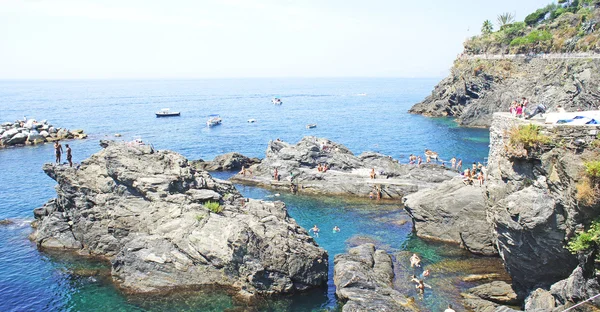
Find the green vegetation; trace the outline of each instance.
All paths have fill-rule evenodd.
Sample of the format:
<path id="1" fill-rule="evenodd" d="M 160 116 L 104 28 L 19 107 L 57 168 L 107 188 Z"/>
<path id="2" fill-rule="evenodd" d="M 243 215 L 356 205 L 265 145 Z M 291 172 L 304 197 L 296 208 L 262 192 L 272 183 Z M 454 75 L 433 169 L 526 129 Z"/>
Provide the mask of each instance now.
<path id="1" fill-rule="evenodd" d="M 196 215 L 196 220 L 199 222 L 203 220 L 204 219 L 204 215 Z"/>
<path id="2" fill-rule="evenodd" d="M 551 141 L 550 137 L 540 134 L 540 126 L 532 124 L 518 126 L 512 129 L 509 134 L 509 141 L 511 145 L 516 146 L 521 146 L 527 150 L 541 147 L 541 146 L 549 144 Z"/>
<path id="3" fill-rule="evenodd" d="M 588 230 L 580 233 L 577 233 L 575 237 L 568 243 L 567 248 L 570 251 L 575 254 L 575 253 L 583 251 L 589 251 L 593 249 L 597 249 L 600 245 L 600 218 L 592 222 Z"/>
<path id="4" fill-rule="evenodd" d="M 593 182 L 597 182 L 600 181 L 600 161 L 597 160 L 595 161 L 584 162 L 585 172 L 586 176 Z"/>
<path id="5" fill-rule="evenodd" d="M 501 28 L 506 25 L 509 24 L 513 23 L 515 20 L 515 15 L 512 13 L 507 12 L 501 14 L 497 17 L 497 21 L 500 28 Z"/>
<path id="6" fill-rule="evenodd" d="M 209 201 L 204 204 L 204 206 L 214 213 L 219 213 L 223 211 L 223 207 L 221 206 L 219 202 L 215 202 Z"/>
<path id="7" fill-rule="evenodd" d="M 465 54 L 512 54 L 545 53 L 593 52 L 600 53 L 600 0 L 573 0 L 571 1 L 559 1 L 559 4 L 550 4 L 531 13 L 521 22 L 514 22 L 514 15 L 510 13 L 503 13 L 497 17 L 498 30 L 494 31 L 489 20 L 484 21 L 481 35 L 470 38 L 465 43 Z"/>
<path id="8" fill-rule="evenodd" d="M 481 31 L 483 33 L 481 34 L 487 35 L 491 34 L 493 31 L 493 26 L 491 22 L 492 21 L 487 20 L 483 23 Z"/>
<path id="9" fill-rule="evenodd" d="M 600 161 L 596 160 L 584 162 L 584 168 L 581 181 L 577 183 L 576 188 L 577 192 L 576 195 L 576 199 L 582 203 L 586 205 L 593 205 L 599 202 L 600 196 Z"/>

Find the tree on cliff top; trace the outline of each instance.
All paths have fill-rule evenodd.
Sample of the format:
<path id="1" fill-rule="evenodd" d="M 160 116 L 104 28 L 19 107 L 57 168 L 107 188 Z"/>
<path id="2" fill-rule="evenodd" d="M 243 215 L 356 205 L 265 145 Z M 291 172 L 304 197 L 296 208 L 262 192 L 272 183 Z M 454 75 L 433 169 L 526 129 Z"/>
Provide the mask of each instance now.
<path id="1" fill-rule="evenodd" d="M 515 21 L 515 17 L 514 13 L 507 12 L 500 14 L 497 18 L 497 20 L 499 28 L 501 28 L 506 25 L 513 23 Z"/>
<path id="2" fill-rule="evenodd" d="M 493 26 L 491 22 L 492 21 L 486 20 L 483 24 L 481 30 L 482 34 L 484 35 L 488 35 L 492 33 L 493 31 Z"/>

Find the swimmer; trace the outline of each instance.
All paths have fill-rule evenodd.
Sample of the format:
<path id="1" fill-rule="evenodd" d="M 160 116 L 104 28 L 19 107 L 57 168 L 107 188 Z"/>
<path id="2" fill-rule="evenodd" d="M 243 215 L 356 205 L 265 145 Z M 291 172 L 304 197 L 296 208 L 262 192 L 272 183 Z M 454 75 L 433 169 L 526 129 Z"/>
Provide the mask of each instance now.
<path id="1" fill-rule="evenodd" d="M 340 232 L 340 228 L 336 225 L 335 227 L 334 225 L 333 232 L 334 233 Z"/>
<path id="2" fill-rule="evenodd" d="M 315 236 L 315 237 L 319 237 L 319 233 L 320 229 L 318 228 L 316 224 L 308 231 L 310 232 L 312 231 Z"/>
<path id="3" fill-rule="evenodd" d="M 420 259 L 417 254 L 413 254 L 410 259 L 411 265 L 411 267 L 419 267 L 421 266 L 420 261 L 421 263 L 421 259 Z"/>
<path id="4" fill-rule="evenodd" d="M 418 289 L 419 293 L 422 294 L 424 293 L 425 286 L 423 281 L 418 281 L 420 282 L 416 285 L 416 289 Z"/>
<path id="5" fill-rule="evenodd" d="M 411 282 L 415 282 L 415 283 L 419 284 L 420 280 L 418 279 L 417 278 L 415 275 L 412 275 L 411 278 Z"/>
<path id="6" fill-rule="evenodd" d="M 423 271 L 421 275 L 421 278 L 427 277 L 431 274 L 430 273 L 429 269 L 427 269 Z"/>

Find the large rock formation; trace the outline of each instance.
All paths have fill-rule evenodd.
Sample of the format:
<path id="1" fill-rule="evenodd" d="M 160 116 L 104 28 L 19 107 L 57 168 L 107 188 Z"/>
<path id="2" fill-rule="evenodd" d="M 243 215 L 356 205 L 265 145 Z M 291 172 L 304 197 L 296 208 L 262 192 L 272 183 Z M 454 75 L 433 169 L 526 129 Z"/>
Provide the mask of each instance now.
<path id="1" fill-rule="evenodd" d="M 79 169 L 46 163 L 43 170 L 57 182 L 57 197 L 35 211 L 38 226 L 31 238 L 42 248 L 60 248 L 76 250 L 80 253 L 106 257 L 112 261 L 112 277 L 119 286 L 130 292 L 147 292 L 173 288 L 206 285 L 221 285 L 237 290 L 243 295 L 290 293 L 324 285 L 327 281 L 328 253 L 318 246 L 305 230 L 289 217 L 283 203 L 243 199 L 230 182 L 213 179 L 207 172 L 194 170 L 183 156 L 169 151 L 155 151 L 149 146 L 109 142 L 101 142 L 104 149 L 82 162 Z"/>
<path id="2" fill-rule="evenodd" d="M 401 199 L 404 195 L 415 192 L 421 189 L 432 187 L 438 183 L 450 179 L 457 174 L 439 165 L 404 165 L 390 157 L 371 152 L 366 152 L 360 155 L 356 156 L 344 146 L 326 139 L 313 137 L 306 137 L 294 145 L 279 141 L 271 141 L 268 146 L 265 157 L 260 164 L 252 166 L 244 173 L 239 173 L 231 179 L 235 182 L 253 184 L 273 188 L 290 189 L 291 185 L 295 191 L 317 194 L 344 195 L 366 197 L 372 192 L 376 198 L 377 192 L 381 192 L 381 198 Z M 325 172 L 318 172 L 317 167 L 325 163 L 329 169 Z M 370 173 L 373 168 L 376 173 L 376 179 L 370 179 Z M 273 178 L 276 168 L 278 172 L 278 179 Z"/>
<path id="3" fill-rule="evenodd" d="M 589 206 L 576 199 L 577 190 L 576 186 L 581 177 L 583 162 L 587 159 L 595 159 L 596 154 L 589 145 L 596 137 L 600 130 L 598 126 L 540 126 L 543 133 L 552 137 L 555 147 L 528 153 L 527 156 L 516 156 L 508 146 L 508 130 L 526 122 L 502 113 L 496 113 L 491 129 L 491 142 L 489 158 L 487 193 L 488 217 L 494 228 L 497 247 L 506 267 L 512 278 L 515 289 L 523 299 L 529 291 L 539 287 L 547 289 L 552 284 L 569 276 L 578 265 L 577 258 L 565 248 L 568 240 L 574 235 L 576 230 L 583 227 L 600 215 L 600 207 L 596 204 Z"/>
<path id="4" fill-rule="evenodd" d="M 456 60 L 449 76 L 440 82 L 426 99 L 412 107 L 409 112 L 433 117 L 446 116 L 456 117 L 459 124 L 467 126 L 491 126 L 493 112 L 507 112 L 512 101 L 527 97 L 532 108 L 539 103 L 545 103 L 550 111 L 561 104 L 567 111 L 587 110 L 598 105 L 600 83 L 600 59 L 566 59 L 522 58 L 493 60 L 464 58 Z"/>
<path id="5" fill-rule="evenodd" d="M 81 130 L 70 130 L 62 128 L 55 128 L 45 120 L 38 122 L 33 119 L 23 121 L 7 122 L 0 124 L 0 148 L 29 144 L 29 145 L 38 144 L 66 139 L 84 139 L 88 136 Z"/>
<path id="6" fill-rule="evenodd" d="M 485 200 L 484 188 L 477 185 L 465 185 L 459 176 L 449 181 L 443 182 L 439 186 L 408 195 L 404 199 L 405 210 L 413 217 L 414 230 L 419 237 L 445 241 L 460 244 L 473 253 L 485 255 L 498 255 L 495 246 L 492 226 L 486 219 L 487 206 Z"/>
<path id="7" fill-rule="evenodd" d="M 415 310 L 410 300 L 393 288 L 394 271 L 391 256 L 382 250 L 376 250 L 374 244 L 364 244 L 350 249 L 347 254 L 336 255 L 334 262 L 334 282 L 336 286 L 336 294 L 339 299 L 345 302 L 342 311 L 347 312 L 376 311 L 385 311 L 394 312 Z"/>
<path id="8" fill-rule="evenodd" d="M 254 158 L 249 158 L 239 153 L 234 152 L 216 156 L 212 161 L 196 160 L 191 162 L 191 164 L 194 168 L 209 171 L 225 171 L 238 170 L 244 167 L 248 167 L 255 164 L 260 163 L 260 159 Z"/>

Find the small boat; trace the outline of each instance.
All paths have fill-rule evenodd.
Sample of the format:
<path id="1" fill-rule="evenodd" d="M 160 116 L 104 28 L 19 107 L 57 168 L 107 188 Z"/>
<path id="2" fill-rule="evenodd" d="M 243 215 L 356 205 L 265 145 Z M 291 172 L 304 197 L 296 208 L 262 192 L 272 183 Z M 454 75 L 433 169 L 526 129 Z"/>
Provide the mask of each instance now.
<path id="1" fill-rule="evenodd" d="M 164 108 L 154 114 L 156 114 L 156 117 L 167 117 L 180 116 L 180 112 L 171 112 L 169 108 Z"/>
<path id="2" fill-rule="evenodd" d="M 248 119 L 247 122 L 250 123 L 255 123 L 256 121 L 256 119 Z"/>
<path id="3" fill-rule="evenodd" d="M 367 96 L 367 93 L 358 93 L 360 94 L 356 94 L 356 96 Z"/>
<path id="4" fill-rule="evenodd" d="M 208 119 L 206 123 L 208 127 L 212 127 L 221 124 L 222 120 L 218 114 L 213 114 L 208 116 L 211 117 Z"/>
<path id="5" fill-rule="evenodd" d="M 271 100 L 274 105 L 280 105 L 282 104 L 282 100 L 278 98 L 274 98 Z"/>
<path id="6" fill-rule="evenodd" d="M 306 127 L 308 129 L 316 128 L 317 126 L 317 124 L 307 124 Z"/>

